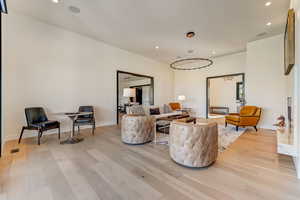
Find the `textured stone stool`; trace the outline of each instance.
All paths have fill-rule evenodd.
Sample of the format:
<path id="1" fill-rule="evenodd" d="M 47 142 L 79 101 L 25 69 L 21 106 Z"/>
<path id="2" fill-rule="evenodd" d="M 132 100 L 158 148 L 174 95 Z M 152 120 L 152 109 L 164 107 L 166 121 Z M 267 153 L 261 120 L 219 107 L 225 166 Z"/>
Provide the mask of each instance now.
<path id="1" fill-rule="evenodd" d="M 218 130 L 217 123 L 197 124 L 191 124 L 174 121 L 172 122 L 170 127 L 169 144 L 169 152 L 172 159 L 177 163 L 187 167 L 205 167 L 210 165 L 216 161 L 218 153 Z"/>
<path id="2" fill-rule="evenodd" d="M 155 119 L 153 116 L 139 115 L 124 115 L 122 119 L 121 132 L 122 141 L 127 144 L 143 144 L 152 141 L 154 136 L 154 131 Z"/>

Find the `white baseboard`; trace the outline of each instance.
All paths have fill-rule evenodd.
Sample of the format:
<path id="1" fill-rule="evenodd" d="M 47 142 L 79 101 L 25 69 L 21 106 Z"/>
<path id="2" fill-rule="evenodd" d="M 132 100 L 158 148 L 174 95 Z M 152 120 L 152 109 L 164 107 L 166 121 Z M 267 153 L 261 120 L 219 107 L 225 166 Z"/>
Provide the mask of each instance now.
<path id="1" fill-rule="evenodd" d="M 293 157 L 293 159 L 294 165 L 296 170 L 297 178 L 300 179 L 300 175 L 299 166 L 298 167 L 299 162 L 297 157 Z"/>
<path id="2" fill-rule="evenodd" d="M 13 140 L 15 140 L 19 139 L 19 132 L 18 134 L 12 135 L 7 135 L 5 138 L 4 142 L 3 143 L 3 147 L 5 144 L 5 142 Z M 37 135 L 36 131 L 26 131 L 25 129 L 25 131 L 22 138 L 25 138 L 36 137 Z M 96 123 L 96 127 L 100 127 L 116 125 L 116 123 L 114 122 L 105 122 L 103 123 Z M 57 130 L 52 130 L 50 131 L 44 132 L 43 136 L 44 135 L 46 135 L 57 134 Z M 63 133 L 70 132 L 70 128 L 65 127 L 61 129 L 61 133 Z M 92 128 L 89 126 L 84 126 L 80 129 L 87 129 Z"/>
<path id="3" fill-rule="evenodd" d="M 277 127 L 275 127 L 272 125 L 262 125 L 257 128 L 267 129 L 275 131 L 277 130 Z"/>

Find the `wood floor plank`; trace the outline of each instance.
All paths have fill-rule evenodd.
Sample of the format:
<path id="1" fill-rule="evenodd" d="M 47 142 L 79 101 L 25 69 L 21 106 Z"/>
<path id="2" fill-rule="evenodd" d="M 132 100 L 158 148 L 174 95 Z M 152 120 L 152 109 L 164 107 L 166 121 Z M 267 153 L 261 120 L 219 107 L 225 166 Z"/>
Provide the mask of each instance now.
<path id="1" fill-rule="evenodd" d="M 97 194 L 84 178 L 84 176 L 82 176 L 74 165 L 71 160 L 61 160 L 63 161 L 58 161 L 58 166 L 59 164 L 60 169 L 66 178 L 74 194 L 77 198 L 77 199 L 92 200 L 100 200 L 100 199 Z"/>
<path id="2" fill-rule="evenodd" d="M 98 197 L 102 200 L 122 200 L 122 197 L 116 192 L 114 188 L 110 185 L 93 169 L 95 165 L 91 165 L 91 164 L 78 159 L 73 161 L 76 165 L 79 170 L 79 173 L 83 176 L 84 176 L 89 185 L 90 185 L 97 194 Z"/>
<path id="3" fill-rule="evenodd" d="M 116 187 L 116 191 L 120 193 L 122 197 L 126 197 L 125 199 L 153 199 L 153 200 L 160 199 L 162 195 L 152 187 L 141 180 L 131 175 L 131 173 L 121 166 L 120 166 L 108 157 L 97 150 L 94 149 L 87 151 L 100 162 L 96 164 L 95 169 L 107 182 Z"/>
<path id="4" fill-rule="evenodd" d="M 147 172 L 152 174 L 154 176 L 159 179 L 166 184 L 167 184 L 172 187 L 173 187 L 180 192 L 192 199 L 206 199 L 211 200 L 209 199 L 214 199 L 207 195 L 198 191 L 198 190 L 191 188 L 193 187 L 188 187 L 188 186 L 184 184 L 175 177 L 172 176 L 166 173 L 165 173 L 161 170 L 145 163 L 135 157 L 131 155 L 128 155 L 127 158 L 129 160 L 137 166 L 142 166 Z"/>

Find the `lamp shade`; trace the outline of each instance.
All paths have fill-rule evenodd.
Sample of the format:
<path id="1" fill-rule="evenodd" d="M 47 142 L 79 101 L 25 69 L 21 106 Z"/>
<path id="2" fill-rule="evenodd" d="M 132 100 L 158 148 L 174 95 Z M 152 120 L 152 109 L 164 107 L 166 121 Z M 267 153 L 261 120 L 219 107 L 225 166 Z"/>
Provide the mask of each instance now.
<path id="1" fill-rule="evenodd" d="M 123 96 L 126 97 L 135 97 L 136 95 L 136 90 L 133 88 L 124 88 L 123 91 Z"/>
<path id="2" fill-rule="evenodd" d="M 178 101 L 185 101 L 186 99 L 187 98 L 183 95 L 179 95 L 181 96 L 178 96 Z"/>

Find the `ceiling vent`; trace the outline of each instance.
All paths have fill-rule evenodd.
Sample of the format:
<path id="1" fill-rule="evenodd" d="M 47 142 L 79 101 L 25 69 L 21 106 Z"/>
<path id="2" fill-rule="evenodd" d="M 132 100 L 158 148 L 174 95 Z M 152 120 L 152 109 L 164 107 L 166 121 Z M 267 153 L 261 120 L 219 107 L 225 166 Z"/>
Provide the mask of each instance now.
<path id="1" fill-rule="evenodd" d="M 69 6 L 69 10 L 73 13 L 77 14 L 80 13 L 80 9 L 77 7 L 73 6 Z"/>

